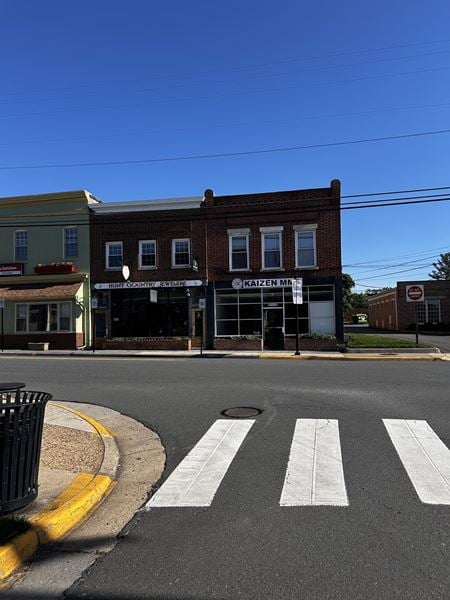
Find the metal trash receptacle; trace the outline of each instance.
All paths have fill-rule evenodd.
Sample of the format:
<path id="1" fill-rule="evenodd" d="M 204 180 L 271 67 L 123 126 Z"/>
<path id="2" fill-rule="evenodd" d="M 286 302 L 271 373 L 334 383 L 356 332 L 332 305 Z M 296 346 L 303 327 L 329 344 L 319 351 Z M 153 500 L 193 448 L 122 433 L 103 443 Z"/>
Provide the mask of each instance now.
<path id="1" fill-rule="evenodd" d="M 44 392 L 22 390 L 25 384 L 16 383 L 0 384 L 0 513 L 5 513 L 20 509 L 34 500 L 38 493 L 38 476 L 43 426 L 46 403 L 52 398 L 51 394 Z"/>

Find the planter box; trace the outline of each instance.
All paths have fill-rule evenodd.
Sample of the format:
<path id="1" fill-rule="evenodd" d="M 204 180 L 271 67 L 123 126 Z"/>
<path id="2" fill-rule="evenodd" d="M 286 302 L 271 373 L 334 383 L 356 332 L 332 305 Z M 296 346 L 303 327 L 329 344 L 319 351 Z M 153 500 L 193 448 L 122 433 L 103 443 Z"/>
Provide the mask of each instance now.
<path id="1" fill-rule="evenodd" d="M 299 350 L 308 351 L 337 351 L 337 344 L 336 340 L 320 339 L 307 339 L 299 337 Z M 296 342 L 295 337 L 289 337 L 285 339 L 285 350 L 295 350 L 296 346 Z"/>
<path id="2" fill-rule="evenodd" d="M 62 273 L 75 273 L 77 269 L 75 264 L 68 264 L 66 265 L 62 264 L 60 265 L 38 265 L 34 267 L 35 273 L 44 274 L 57 273 L 61 274 Z"/>
<path id="3" fill-rule="evenodd" d="M 41 351 L 48 351 L 49 349 L 49 342 L 28 342 L 28 350 Z"/>
<path id="4" fill-rule="evenodd" d="M 191 340 L 187 338 L 185 339 L 169 338 L 128 338 L 106 339 L 96 340 L 96 347 L 106 350 L 191 350 Z"/>
<path id="5" fill-rule="evenodd" d="M 214 350 L 261 350 L 261 339 L 251 339 L 227 338 L 215 338 L 213 344 Z"/>

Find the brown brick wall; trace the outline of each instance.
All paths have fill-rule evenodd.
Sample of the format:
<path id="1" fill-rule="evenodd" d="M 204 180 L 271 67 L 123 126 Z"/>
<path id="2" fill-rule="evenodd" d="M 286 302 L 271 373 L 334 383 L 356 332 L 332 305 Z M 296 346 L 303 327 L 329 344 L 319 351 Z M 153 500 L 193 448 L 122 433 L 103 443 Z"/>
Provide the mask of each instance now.
<path id="1" fill-rule="evenodd" d="M 411 325 L 415 323 L 414 307 L 413 303 L 406 302 L 406 286 L 415 283 L 420 283 L 424 285 L 425 299 L 440 298 L 441 320 L 442 323 L 450 324 L 450 281 L 420 281 L 418 282 L 398 282 L 398 307 L 399 329 L 404 330 L 409 329 Z"/>
<path id="2" fill-rule="evenodd" d="M 396 302 L 397 293 L 394 289 L 392 292 L 383 294 L 378 296 L 369 297 L 368 302 L 368 321 L 370 327 L 381 329 L 398 330 Z"/>
<path id="3" fill-rule="evenodd" d="M 49 332 L 41 334 L 13 335 L 5 335 L 4 338 L 5 348 L 10 349 L 28 349 L 28 342 L 49 342 L 49 350 L 70 349 L 74 350 L 82 346 L 84 342 L 82 333 L 52 333 Z"/>
<path id="4" fill-rule="evenodd" d="M 91 255 L 92 265 L 91 276 L 93 282 L 123 282 L 121 271 L 105 271 L 105 242 L 110 241 L 123 241 L 124 263 L 131 267 L 131 281 L 168 280 L 186 278 L 207 278 L 210 282 L 231 279 L 237 276 L 237 272 L 229 273 L 228 229 L 250 227 L 250 272 L 247 277 L 259 276 L 261 272 L 261 238 L 260 227 L 283 226 L 283 275 L 313 278 L 320 277 L 341 277 L 340 218 L 340 185 L 334 180 L 330 188 L 229 196 L 217 196 L 207 195 L 203 206 L 197 209 L 111 214 L 93 214 L 91 232 Z M 317 222 L 317 254 L 319 270 L 295 270 L 295 246 L 293 225 Z M 195 273 L 190 269 L 171 268 L 171 239 L 190 237 L 192 256 L 198 260 L 199 270 Z M 138 240 L 154 238 L 157 242 L 157 270 L 138 270 Z M 280 271 L 273 271 L 274 276 Z"/>

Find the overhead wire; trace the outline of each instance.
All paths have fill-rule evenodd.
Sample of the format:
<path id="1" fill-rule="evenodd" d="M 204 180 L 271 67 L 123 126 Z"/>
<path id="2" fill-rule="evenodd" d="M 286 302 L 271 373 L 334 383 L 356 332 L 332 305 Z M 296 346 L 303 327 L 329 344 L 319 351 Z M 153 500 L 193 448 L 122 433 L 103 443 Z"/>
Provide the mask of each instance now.
<path id="1" fill-rule="evenodd" d="M 131 160 L 86 162 L 76 163 L 65 163 L 25 165 L 18 165 L 0 166 L 0 170 L 23 170 L 71 168 L 99 166 L 140 165 L 153 163 L 186 161 L 256 155 L 297 151 L 302 150 L 313 149 L 378 142 L 446 134 L 450 133 L 450 129 L 443 129 L 441 130 L 425 131 L 412 133 L 378 137 L 317 144 L 313 144 L 298 146 L 283 147 L 230 152 L 210 154 L 190 155 Z"/>

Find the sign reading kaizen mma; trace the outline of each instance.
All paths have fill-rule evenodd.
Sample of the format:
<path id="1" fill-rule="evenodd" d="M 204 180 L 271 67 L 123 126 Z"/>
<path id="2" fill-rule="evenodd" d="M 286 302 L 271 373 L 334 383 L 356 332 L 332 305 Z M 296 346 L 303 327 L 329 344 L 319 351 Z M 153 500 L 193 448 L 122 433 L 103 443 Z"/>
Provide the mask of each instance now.
<path id="1" fill-rule="evenodd" d="M 232 281 L 232 287 L 236 289 L 260 288 L 265 287 L 290 287 L 292 284 L 292 278 L 276 279 L 260 279 L 242 280 L 237 278 Z"/>
<path id="2" fill-rule="evenodd" d="M 424 284 L 414 284 L 412 285 L 406 285 L 406 302 L 420 302 L 424 300 Z"/>

